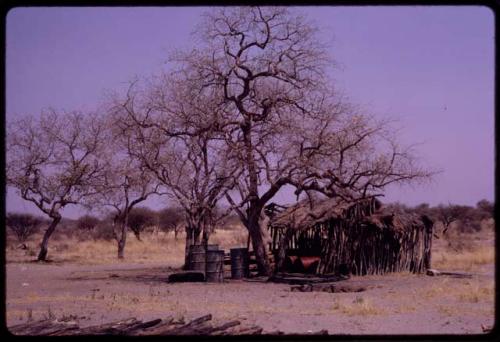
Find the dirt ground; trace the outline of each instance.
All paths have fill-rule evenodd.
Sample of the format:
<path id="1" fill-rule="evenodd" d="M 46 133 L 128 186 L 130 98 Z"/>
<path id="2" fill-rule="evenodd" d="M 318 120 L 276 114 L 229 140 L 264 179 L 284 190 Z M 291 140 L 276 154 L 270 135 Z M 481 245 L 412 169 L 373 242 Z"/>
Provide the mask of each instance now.
<path id="1" fill-rule="evenodd" d="M 291 285 L 270 283 L 258 278 L 243 280 L 226 279 L 224 283 L 167 283 L 167 277 L 176 270 L 158 261 L 147 263 L 118 263 L 97 265 L 58 261 L 52 263 L 10 262 L 6 265 L 6 311 L 7 326 L 45 317 L 73 317 L 82 327 L 132 317 L 143 320 L 172 316 L 190 319 L 210 313 L 215 323 L 238 319 L 245 323 L 260 325 L 264 333 L 280 330 L 288 334 L 299 334 L 326 329 L 331 334 L 483 334 L 482 325 L 491 327 L 494 323 L 494 263 L 484 263 L 466 271 L 475 274 L 471 279 L 460 279 L 443 276 L 434 277 L 404 273 L 377 276 L 355 277 L 342 282 L 348 284 L 367 285 L 367 291 L 354 293 L 292 292 Z M 493 238 L 481 242 L 488 248 L 493 248 Z"/>

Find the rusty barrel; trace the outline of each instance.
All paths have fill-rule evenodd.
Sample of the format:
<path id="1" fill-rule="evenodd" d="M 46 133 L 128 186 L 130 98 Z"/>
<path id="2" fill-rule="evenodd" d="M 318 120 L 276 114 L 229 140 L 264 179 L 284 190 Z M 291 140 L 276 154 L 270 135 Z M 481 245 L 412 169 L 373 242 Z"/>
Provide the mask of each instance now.
<path id="1" fill-rule="evenodd" d="M 191 245 L 189 251 L 189 270 L 197 271 L 205 273 L 206 263 L 206 255 L 204 245 Z M 218 250 L 218 244 L 207 244 L 207 251 L 214 251 Z"/>
<path id="2" fill-rule="evenodd" d="M 230 250 L 231 266 L 231 279 L 240 279 L 245 278 L 249 276 L 249 256 L 247 248 L 234 248 Z"/>
<path id="3" fill-rule="evenodd" d="M 205 278 L 207 282 L 223 282 L 224 274 L 223 266 L 224 262 L 224 250 L 207 250 L 206 257 L 206 267 Z"/>
<path id="4" fill-rule="evenodd" d="M 189 257 L 190 265 L 189 269 L 194 271 L 203 272 L 204 274 L 205 270 L 206 259 L 205 254 L 205 249 L 203 245 L 191 245 L 190 248 L 189 253 Z"/>

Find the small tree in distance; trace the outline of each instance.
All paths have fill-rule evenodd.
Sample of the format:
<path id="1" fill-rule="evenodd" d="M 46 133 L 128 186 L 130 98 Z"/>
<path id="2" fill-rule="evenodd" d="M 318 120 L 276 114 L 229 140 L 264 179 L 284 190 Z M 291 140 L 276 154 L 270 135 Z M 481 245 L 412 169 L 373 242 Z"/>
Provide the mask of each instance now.
<path id="1" fill-rule="evenodd" d="M 140 234 L 143 230 L 147 227 L 153 226 L 158 224 L 157 214 L 152 210 L 148 208 L 144 207 L 136 207 L 138 208 L 133 208 L 129 214 L 128 223 L 130 228 L 138 240 L 141 241 Z"/>
<path id="2" fill-rule="evenodd" d="M 173 231 L 174 233 L 174 238 L 177 240 L 178 233 L 181 228 L 184 221 L 183 210 L 182 208 L 172 207 L 168 207 L 158 212 L 158 223 L 160 229 L 166 232 Z"/>
<path id="3" fill-rule="evenodd" d="M 494 217 L 494 203 L 492 203 L 485 199 L 481 199 L 483 200 L 478 201 L 476 205 L 477 210 L 479 211 L 479 215 L 481 216 L 481 219 L 486 219 Z"/>
<path id="4" fill-rule="evenodd" d="M 28 214 L 12 213 L 8 213 L 6 217 L 6 226 L 12 230 L 20 243 L 24 243 L 31 236 L 36 233 L 43 222 L 41 218 Z"/>
<path id="5" fill-rule="evenodd" d="M 91 215 L 84 215 L 78 219 L 76 225 L 78 230 L 84 233 L 85 236 L 91 236 L 94 231 L 94 230 L 98 225 L 101 221 L 99 219 Z"/>

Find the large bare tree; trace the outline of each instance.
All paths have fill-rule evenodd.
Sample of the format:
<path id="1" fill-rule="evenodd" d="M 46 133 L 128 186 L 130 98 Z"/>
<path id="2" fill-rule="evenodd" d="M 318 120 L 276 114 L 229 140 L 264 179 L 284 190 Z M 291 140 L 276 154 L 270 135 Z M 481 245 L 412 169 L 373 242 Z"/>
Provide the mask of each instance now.
<path id="1" fill-rule="evenodd" d="M 49 240 L 56 227 L 61 220 L 61 209 L 70 204 L 80 204 L 89 196 L 94 194 L 93 185 L 103 177 L 104 167 L 97 156 L 102 152 L 104 145 L 104 128 L 100 119 L 94 114 L 86 115 L 78 112 L 60 113 L 51 110 L 42 113 L 40 117 L 28 117 L 17 120 L 8 124 L 7 129 L 7 163 L 6 168 L 7 184 L 15 188 L 23 199 L 32 202 L 46 215 L 52 220 L 45 232 L 41 243 L 38 257 L 39 261 L 46 260 Z"/>
<path id="2" fill-rule="evenodd" d="M 430 174 L 417 166 L 410 150 L 400 147 L 388 132 L 388 123 L 362 114 L 346 102 L 330 83 L 327 66 L 332 63 L 326 50 L 316 35 L 314 27 L 302 17 L 285 8 L 265 7 L 224 7 L 208 12 L 197 31 L 200 39 L 197 49 L 175 55 L 173 61 L 177 63 L 178 77 L 191 87 L 191 93 L 211 94 L 219 105 L 225 107 L 217 124 L 224 128 L 225 140 L 229 149 L 228 156 L 239 163 L 241 175 L 234 191 L 228 192 L 226 197 L 248 230 L 256 256 L 260 273 L 269 274 L 270 270 L 259 222 L 264 206 L 287 184 L 296 187 L 298 196 L 303 191 L 317 191 L 329 196 L 341 196 L 348 199 L 377 195 L 388 184 L 425 178 Z"/>
<path id="3" fill-rule="evenodd" d="M 94 196 L 87 198 L 86 205 L 91 208 L 97 203 L 111 209 L 114 214 L 113 219 L 114 232 L 117 242 L 117 255 L 119 259 L 123 259 L 125 250 L 130 214 L 135 207 L 149 198 L 152 194 L 159 194 L 159 184 L 150 171 L 141 165 L 141 161 L 134 154 L 134 137 L 131 130 L 122 125 L 120 113 L 112 109 L 105 115 L 106 137 L 106 150 L 98 156 L 105 167 L 104 177 L 102 182 L 96 184 Z"/>
<path id="4" fill-rule="evenodd" d="M 115 97 L 113 111 L 120 114 L 122 119 L 120 125 L 131 134 L 132 140 L 130 152 L 141 162 L 141 167 L 149 171 L 163 187 L 169 196 L 183 208 L 185 214 L 186 230 L 186 266 L 188 261 L 189 246 L 193 244 L 207 243 L 214 226 L 225 214 L 216 210 L 217 203 L 234 181 L 236 167 L 229 162 L 217 118 L 220 108 L 208 95 L 192 93 L 192 87 L 184 82 L 178 83 L 173 75 L 165 75 L 150 81 L 148 85 L 140 86 L 138 82 L 132 82 L 125 98 Z"/>

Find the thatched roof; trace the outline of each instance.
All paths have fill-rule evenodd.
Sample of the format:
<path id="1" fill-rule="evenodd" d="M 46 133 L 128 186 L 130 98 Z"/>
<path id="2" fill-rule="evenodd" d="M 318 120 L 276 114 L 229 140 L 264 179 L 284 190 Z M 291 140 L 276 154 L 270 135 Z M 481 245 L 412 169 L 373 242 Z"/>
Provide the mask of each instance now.
<path id="1" fill-rule="evenodd" d="M 352 215 L 354 207 L 359 207 L 361 208 L 373 205 L 373 201 L 375 201 L 375 213 L 370 209 L 371 215 L 363 215 L 357 218 L 360 223 L 376 227 L 380 229 L 389 229 L 399 231 L 403 231 L 424 224 L 422 216 L 413 213 L 401 212 L 394 213 L 391 209 L 382 208 L 382 203 L 375 199 L 364 199 L 353 202 L 347 202 L 334 198 L 316 201 L 311 204 L 308 200 L 304 200 L 275 215 L 271 221 L 271 225 L 275 227 L 285 227 L 289 229 L 300 230 L 304 230 L 312 227 L 317 224 L 333 219 L 354 219 Z M 426 218 L 431 223 L 430 218 Z"/>
<path id="2" fill-rule="evenodd" d="M 338 219 L 345 218 L 352 207 L 359 206 L 368 206 L 372 205 L 372 200 L 376 201 L 376 206 L 381 207 L 381 202 L 372 198 L 359 200 L 352 202 L 347 202 L 337 198 L 330 198 L 311 202 L 308 200 L 304 200 L 275 215 L 271 221 L 271 225 L 275 227 L 286 227 L 294 229 L 307 229 L 319 223 L 332 219 Z"/>
<path id="3" fill-rule="evenodd" d="M 366 217 L 361 221 L 361 223 L 370 225 L 375 226 L 380 229 L 389 229 L 402 232 L 402 231 L 418 226 L 422 226 L 423 222 L 421 215 L 419 215 L 412 213 L 398 212 L 400 213 L 394 213 L 384 209 L 381 211 Z"/>

